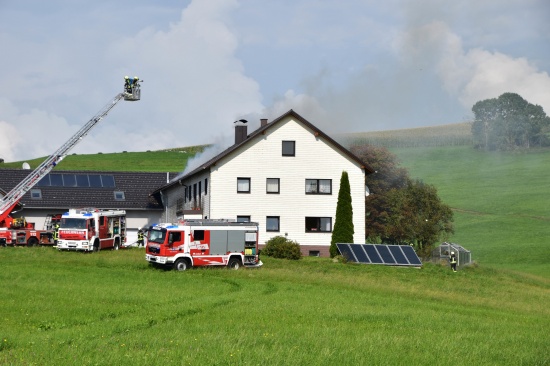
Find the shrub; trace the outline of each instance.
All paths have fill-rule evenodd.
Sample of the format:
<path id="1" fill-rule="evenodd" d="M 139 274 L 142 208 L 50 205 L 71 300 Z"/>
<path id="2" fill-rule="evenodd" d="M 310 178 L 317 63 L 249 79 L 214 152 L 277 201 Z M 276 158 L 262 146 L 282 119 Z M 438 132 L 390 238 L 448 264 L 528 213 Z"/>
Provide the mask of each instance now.
<path id="1" fill-rule="evenodd" d="M 297 242 L 290 240 L 285 237 L 281 236 L 275 236 L 267 241 L 265 247 L 262 251 L 262 254 L 275 258 L 288 259 L 296 260 L 301 259 L 301 253 L 300 246 Z"/>

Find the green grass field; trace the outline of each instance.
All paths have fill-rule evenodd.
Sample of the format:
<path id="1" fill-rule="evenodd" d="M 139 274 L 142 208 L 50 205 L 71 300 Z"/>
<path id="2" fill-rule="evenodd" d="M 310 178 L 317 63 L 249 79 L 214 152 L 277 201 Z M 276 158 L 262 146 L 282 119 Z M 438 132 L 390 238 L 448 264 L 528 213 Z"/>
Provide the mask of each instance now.
<path id="1" fill-rule="evenodd" d="M 550 184 L 550 150 L 539 150 L 527 152 L 488 153 L 475 150 L 468 146 L 452 147 L 392 149 L 412 177 L 421 179 L 427 183 L 435 185 L 442 200 L 454 209 L 455 217 L 455 235 L 450 239 L 472 251 L 472 257 L 481 264 L 520 270 L 550 278 L 550 247 L 547 242 L 550 237 L 550 198 L 548 191 Z"/>
<path id="2" fill-rule="evenodd" d="M 390 365 L 544 365 L 550 362 L 549 334 L 550 328 L 550 281 L 538 277 L 480 266 L 453 273 L 445 266 L 425 265 L 423 269 L 386 267 L 336 263 L 327 258 L 305 258 L 299 262 L 265 258 L 263 268 L 234 271 L 219 268 L 199 269 L 182 272 L 157 270 L 147 265 L 142 248 L 89 254 L 59 251 L 44 248 L 0 248 L 1 273 L 0 302 L 2 309 L 0 333 L 0 365 Z"/>
<path id="3" fill-rule="evenodd" d="M 54 170 L 81 170 L 104 171 L 128 171 L 151 172 L 181 172 L 185 167 L 188 159 L 203 151 L 206 145 L 196 146 L 155 151 L 137 152 L 125 152 L 115 153 L 68 155 L 57 166 Z M 0 168 L 21 168 L 23 161 L 19 161 L 0 164 Z M 30 166 L 33 169 L 40 165 L 47 157 L 38 158 L 26 161 Z"/>

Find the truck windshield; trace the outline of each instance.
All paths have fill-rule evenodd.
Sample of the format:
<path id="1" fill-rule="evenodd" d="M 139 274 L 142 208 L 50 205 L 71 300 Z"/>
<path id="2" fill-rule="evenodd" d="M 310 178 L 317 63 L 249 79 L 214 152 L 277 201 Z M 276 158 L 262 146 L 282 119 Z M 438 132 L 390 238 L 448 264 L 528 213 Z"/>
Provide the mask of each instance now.
<path id="1" fill-rule="evenodd" d="M 160 243 L 160 244 L 164 243 L 166 236 L 166 230 L 164 229 L 158 230 L 154 230 L 154 229 L 149 231 L 148 242 L 153 242 Z"/>
<path id="2" fill-rule="evenodd" d="M 85 219 L 73 218 L 61 218 L 60 228 L 79 229 L 86 229 L 86 221 Z"/>

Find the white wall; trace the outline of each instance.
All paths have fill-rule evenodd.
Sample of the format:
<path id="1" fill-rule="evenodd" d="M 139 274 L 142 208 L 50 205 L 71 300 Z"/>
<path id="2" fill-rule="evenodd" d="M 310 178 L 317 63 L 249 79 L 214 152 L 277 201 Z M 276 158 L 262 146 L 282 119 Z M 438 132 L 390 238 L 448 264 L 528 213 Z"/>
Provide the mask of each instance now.
<path id="1" fill-rule="evenodd" d="M 260 222 L 260 243 L 264 243 L 271 237 L 288 233 L 288 238 L 297 241 L 301 246 L 314 245 L 330 245 L 331 233 L 305 233 L 305 216 L 332 217 L 332 226 L 334 226 L 339 187 L 342 171 L 347 171 L 349 176 L 354 214 L 354 243 L 364 243 L 365 223 L 364 219 L 365 181 L 364 172 L 358 164 L 330 146 L 301 124 L 289 118 L 268 129 L 266 134 L 249 143 L 211 168 L 209 195 L 211 195 L 210 218 L 229 218 L 236 219 L 237 215 L 250 215 L 252 221 Z M 305 195 L 305 179 L 332 179 L 332 195 Z M 251 177 L 251 194 L 237 194 L 237 177 Z M 266 216 L 280 216 L 280 233 L 266 232 Z M 266 178 L 280 178 L 280 194 L 266 194 Z M 282 156 L 282 140 L 296 141 L 296 155 L 292 157 Z"/>

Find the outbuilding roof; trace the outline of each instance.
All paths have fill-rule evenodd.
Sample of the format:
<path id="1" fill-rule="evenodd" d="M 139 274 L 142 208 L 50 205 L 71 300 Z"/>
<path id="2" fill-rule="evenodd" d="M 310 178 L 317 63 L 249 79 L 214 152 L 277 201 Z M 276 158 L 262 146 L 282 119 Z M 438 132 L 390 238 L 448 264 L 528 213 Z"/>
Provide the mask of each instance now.
<path id="1" fill-rule="evenodd" d="M 155 189 L 174 178 L 178 173 L 140 172 L 124 172 L 108 171 L 104 172 L 92 171 L 79 171 L 53 170 L 49 175 L 57 175 L 72 176 L 65 180 L 70 182 L 77 177 L 103 175 L 110 182 L 104 186 L 91 184 L 87 186 L 80 186 L 76 183 L 72 185 L 57 182 L 53 185 L 36 184 L 32 189 L 39 189 L 41 198 L 31 198 L 31 191 L 27 192 L 20 201 L 28 208 L 40 208 L 63 209 L 85 207 L 94 207 L 105 209 L 148 210 L 163 209 L 162 204 L 154 197 L 150 195 Z M 31 170 L 17 169 L 0 169 L 0 190 L 8 192 L 32 172 Z M 115 192 L 119 192 L 116 197 Z"/>

